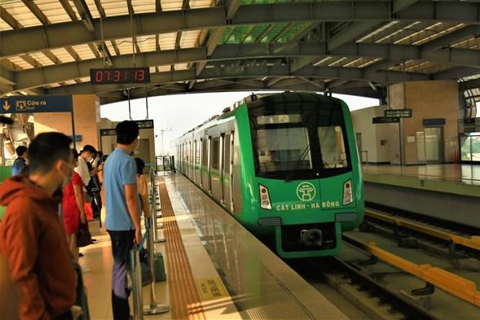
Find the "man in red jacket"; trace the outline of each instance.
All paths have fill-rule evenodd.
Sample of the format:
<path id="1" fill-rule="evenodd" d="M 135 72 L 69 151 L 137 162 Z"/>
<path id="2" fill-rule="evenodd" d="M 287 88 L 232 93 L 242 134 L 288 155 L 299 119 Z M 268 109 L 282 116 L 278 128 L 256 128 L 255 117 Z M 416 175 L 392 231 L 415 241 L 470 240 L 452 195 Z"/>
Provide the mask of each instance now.
<path id="1" fill-rule="evenodd" d="M 56 132 L 41 133 L 31 142 L 28 152 L 30 163 L 29 173 L 28 177 L 20 175 L 6 180 L 0 187 L 0 204 L 7 207 L 4 217 L 0 225 L 0 251 L 7 259 L 12 279 L 20 291 L 20 306 L 19 315 L 20 319 L 56 319 L 73 319 L 71 311 L 75 298 L 76 283 L 74 267 L 67 244 L 64 229 L 58 213 L 62 186 L 70 179 L 73 169 L 72 164 L 73 156 L 70 149 L 71 139 L 63 134 Z"/>

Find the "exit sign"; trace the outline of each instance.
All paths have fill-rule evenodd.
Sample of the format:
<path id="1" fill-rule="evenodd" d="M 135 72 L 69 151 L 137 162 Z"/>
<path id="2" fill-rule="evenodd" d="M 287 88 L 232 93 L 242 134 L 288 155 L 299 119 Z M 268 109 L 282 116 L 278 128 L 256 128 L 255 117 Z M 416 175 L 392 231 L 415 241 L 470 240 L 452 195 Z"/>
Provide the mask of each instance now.
<path id="1" fill-rule="evenodd" d="M 388 109 L 386 110 L 385 111 L 384 116 L 388 118 L 408 118 L 412 117 L 412 109 Z"/>

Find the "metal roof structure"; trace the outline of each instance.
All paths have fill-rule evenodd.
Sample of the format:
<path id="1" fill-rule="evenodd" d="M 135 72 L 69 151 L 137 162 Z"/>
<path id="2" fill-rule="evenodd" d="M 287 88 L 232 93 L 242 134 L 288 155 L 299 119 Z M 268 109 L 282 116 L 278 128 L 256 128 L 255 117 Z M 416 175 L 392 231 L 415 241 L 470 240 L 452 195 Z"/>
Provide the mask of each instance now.
<path id="1" fill-rule="evenodd" d="M 327 1 L 297 0 L 0 0 L 0 95 L 97 93 L 103 103 L 147 96 L 193 92 L 244 90 L 313 90 L 384 98 L 387 85 L 404 81 L 457 79 L 468 104 L 480 101 L 480 1 L 417 0 Z M 146 85 L 91 85 L 89 70 L 93 68 L 149 67 L 152 81 Z"/>

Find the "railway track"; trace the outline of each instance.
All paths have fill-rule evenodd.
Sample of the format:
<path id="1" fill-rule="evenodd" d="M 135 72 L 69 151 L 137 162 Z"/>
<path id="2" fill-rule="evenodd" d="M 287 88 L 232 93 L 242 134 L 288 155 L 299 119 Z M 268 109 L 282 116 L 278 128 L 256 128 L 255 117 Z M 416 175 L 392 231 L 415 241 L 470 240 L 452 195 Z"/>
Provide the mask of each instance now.
<path id="1" fill-rule="evenodd" d="M 309 268 L 322 271 L 317 275 L 317 280 L 310 280 L 315 287 L 315 281 L 325 281 L 353 303 L 372 319 L 480 319 L 480 293 L 476 285 L 480 282 L 478 255 L 479 239 L 472 228 L 439 222 L 425 221 L 412 215 L 404 216 L 398 213 L 387 213 L 377 210 L 367 209 L 363 232 L 356 231 L 345 233 L 342 254 L 328 260 L 317 259 L 308 262 Z"/>

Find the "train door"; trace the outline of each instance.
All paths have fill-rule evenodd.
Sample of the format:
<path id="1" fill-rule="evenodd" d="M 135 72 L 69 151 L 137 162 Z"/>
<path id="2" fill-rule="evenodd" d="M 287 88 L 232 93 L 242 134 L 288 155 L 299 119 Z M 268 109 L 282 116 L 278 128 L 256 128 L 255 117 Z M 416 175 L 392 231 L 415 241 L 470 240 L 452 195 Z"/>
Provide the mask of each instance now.
<path id="1" fill-rule="evenodd" d="M 230 149 L 229 156 L 230 154 L 229 165 L 229 185 L 230 205 L 230 209 L 233 214 L 235 214 L 235 206 L 234 187 L 235 182 L 234 177 L 234 156 L 235 144 L 234 146 L 235 136 L 234 131 L 232 131 L 230 135 Z"/>
<path id="2" fill-rule="evenodd" d="M 220 140 L 220 136 L 216 137 L 211 137 L 210 140 L 210 153 L 209 151 L 210 157 L 210 191 L 215 199 L 220 200 L 221 198 L 221 178 L 220 157 L 221 151 L 220 149 L 221 145 Z"/>
<path id="3" fill-rule="evenodd" d="M 205 153 L 204 149 L 204 144 L 206 143 L 202 137 L 200 140 L 200 152 L 199 157 L 200 155 L 199 170 L 199 183 L 202 188 L 204 184 L 204 180 L 202 170 L 204 163 L 204 153 Z"/>
<path id="4" fill-rule="evenodd" d="M 188 171 L 188 176 L 191 180 L 193 178 L 192 161 L 192 145 L 191 141 L 188 141 L 187 157 Z"/>
<path id="5" fill-rule="evenodd" d="M 231 147 L 231 134 L 227 134 L 223 136 L 223 141 L 222 164 L 222 197 L 223 201 L 222 204 L 227 208 L 231 208 L 231 193 L 230 189 L 231 185 L 231 159 L 232 161 L 231 152 L 232 148 Z"/>
<path id="6" fill-rule="evenodd" d="M 194 140 L 194 164 L 193 162 L 194 170 L 194 176 L 193 178 L 195 183 L 199 184 L 199 175 L 200 157 L 200 153 L 199 144 L 197 140 Z"/>
<path id="7" fill-rule="evenodd" d="M 417 142 L 417 146 L 418 162 L 425 162 L 429 164 L 440 163 L 444 162 L 443 130 L 443 127 L 425 127 L 423 132 L 421 131 L 416 133 Z"/>
<path id="8" fill-rule="evenodd" d="M 210 167 L 209 154 L 209 150 L 210 138 L 205 136 L 202 140 L 202 149 L 201 151 L 202 155 L 201 172 L 202 182 L 202 186 L 204 190 L 210 191 Z"/>

